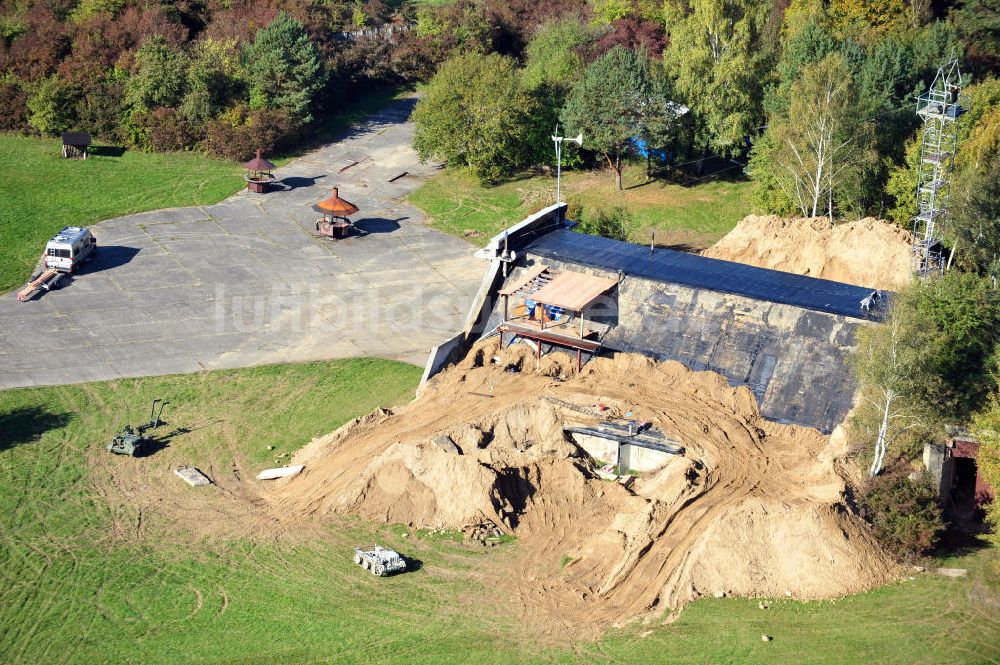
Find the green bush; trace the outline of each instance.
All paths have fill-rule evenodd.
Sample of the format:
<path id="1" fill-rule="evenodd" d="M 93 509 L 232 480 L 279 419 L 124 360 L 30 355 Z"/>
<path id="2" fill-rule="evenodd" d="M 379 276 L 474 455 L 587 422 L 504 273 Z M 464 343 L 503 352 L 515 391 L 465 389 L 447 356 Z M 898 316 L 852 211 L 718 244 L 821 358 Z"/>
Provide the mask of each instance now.
<path id="1" fill-rule="evenodd" d="M 76 119 L 75 114 L 75 89 L 54 75 L 41 81 L 27 101 L 27 106 L 29 113 L 29 122 L 34 129 L 44 136 L 54 136 L 71 128 Z"/>
<path id="2" fill-rule="evenodd" d="M 628 231 L 632 223 L 631 216 L 625 208 L 616 207 L 609 211 L 600 209 L 589 215 L 581 209 L 579 216 L 580 222 L 576 230 L 583 233 L 600 236 L 620 241 L 628 241 Z"/>
<path id="3" fill-rule="evenodd" d="M 863 517 L 872 524 L 878 537 L 885 547 L 904 560 L 926 553 L 935 545 L 944 527 L 941 508 L 936 492 L 927 475 L 922 474 L 911 480 L 912 469 L 907 462 L 900 460 L 867 483 L 860 494 L 858 503 Z"/>
<path id="4" fill-rule="evenodd" d="M 417 104 L 412 116 L 415 127 L 413 146 L 423 161 L 433 158 L 445 160 L 452 166 L 467 166 L 481 183 L 496 183 L 530 162 L 533 152 L 540 142 L 537 119 L 543 116 L 538 100 L 524 89 L 514 59 L 495 54 L 485 55 L 473 52 L 454 57 L 442 64 Z"/>

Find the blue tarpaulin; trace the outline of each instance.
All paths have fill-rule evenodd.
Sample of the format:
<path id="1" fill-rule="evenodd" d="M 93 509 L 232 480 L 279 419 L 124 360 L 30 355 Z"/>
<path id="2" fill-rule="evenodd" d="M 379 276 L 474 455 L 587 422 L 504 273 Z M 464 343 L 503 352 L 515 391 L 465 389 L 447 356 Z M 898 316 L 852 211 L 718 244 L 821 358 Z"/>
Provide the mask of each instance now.
<path id="1" fill-rule="evenodd" d="M 666 162 L 669 158 L 669 154 L 666 150 L 653 148 L 649 148 L 643 139 L 636 137 L 637 138 L 630 139 L 639 155 L 643 157 L 652 157 Z"/>

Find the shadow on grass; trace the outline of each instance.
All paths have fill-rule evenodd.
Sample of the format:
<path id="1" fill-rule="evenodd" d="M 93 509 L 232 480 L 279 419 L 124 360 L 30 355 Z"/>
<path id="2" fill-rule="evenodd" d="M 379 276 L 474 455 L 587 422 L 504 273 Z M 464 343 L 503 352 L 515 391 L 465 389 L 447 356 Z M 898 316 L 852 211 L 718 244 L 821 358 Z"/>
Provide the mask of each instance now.
<path id="1" fill-rule="evenodd" d="M 711 157 L 706 159 L 699 170 L 697 163 L 686 165 L 682 168 L 674 170 L 669 181 L 684 187 L 695 187 L 703 183 L 717 181 L 734 183 L 750 181 L 745 172 L 745 164 L 736 160 L 719 157 Z"/>
<path id="2" fill-rule="evenodd" d="M 407 567 L 402 571 L 400 571 L 400 574 L 411 573 L 420 570 L 423 566 L 423 561 L 419 559 L 412 557 L 400 555 Z"/>
<path id="3" fill-rule="evenodd" d="M 965 556 L 986 548 L 991 547 L 991 543 L 986 539 L 984 533 L 985 525 L 980 521 L 952 523 L 942 535 L 939 541 L 931 553 L 931 557 L 942 557 Z"/>
<path id="4" fill-rule="evenodd" d="M 677 243 L 663 244 L 658 243 L 654 246 L 658 249 L 665 249 L 695 254 L 699 254 L 706 248 L 705 244 L 682 242 Z"/>
<path id="5" fill-rule="evenodd" d="M 135 457 L 140 458 L 144 458 L 149 457 L 170 446 L 169 441 L 164 438 L 156 437 L 146 437 L 146 438 L 141 447 L 137 452 Z"/>
<path id="6" fill-rule="evenodd" d="M 37 407 L 22 407 L 6 413 L 0 413 L 0 451 L 15 447 L 19 445 L 33 442 L 46 432 L 64 427 L 70 422 L 71 418 L 69 414 L 63 413 L 56 413 Z"/>
<path id="7" fill-rule="evenodd" d="M 122 146 L 103 146 L 93 145 L 88 148 L 88 153 L 93 156 L 110 157 L 117 158 L 123 156 L 126 151 L 126 148 Z"/>

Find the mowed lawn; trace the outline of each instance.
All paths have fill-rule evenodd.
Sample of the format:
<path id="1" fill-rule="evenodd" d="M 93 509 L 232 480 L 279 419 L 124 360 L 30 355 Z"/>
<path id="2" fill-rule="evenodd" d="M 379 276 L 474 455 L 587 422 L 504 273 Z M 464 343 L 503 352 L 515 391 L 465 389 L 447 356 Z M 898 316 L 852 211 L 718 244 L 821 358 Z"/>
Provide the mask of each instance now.
<path id="1" fill-rule="evenodd" d="M 610 171 L 585 172 L 570 171 L 563 174 L 562 183 L 563 200 L 569 204 L 570 213 L 576 221 L 591 219 L 599 211 L 609 212 L 617 208 L 625 209 L 628 217 L 627 232 L 629 241 L 646 244 L 653 240 L 659 245 L 682 246 L 687 249 L 699 249 L 709 246 L 731 230 L 743 217 L 752 212 L 750 197 L 751 183 L 745 180 L 704 180 L 688 186 L 660 180 L 646 181 L 644 164 L 633 163 L 626 168 L 624 181 L 626 190 L 616 192 Z M 449 168 L 425 183 L 408 198 L 428 214 L 434 227 L 451 234 L 465 237 L 481 245 L 504 228 L 555 202 L 556 183 L 554 176 L 527 177 L 491 187 L 482 186 L 464 170 Z"/>
<path id="2" fill-rule="evenodd" d="M 184 459 L 221 475 L 238 462 L 245 478 L 316 436 L 376 407 L 409 400 L 420 376 L 419 367 L 374 359 L 359 359 L 0 392 L 0 624 L 0 663 L 583 663 L 606 662 L 718 664 L 989 663 L 1000 659 L 1000 571 L 995 550 L 985 549 L 935 564 L 969 568 L 965 579 L 918 574 L 869 593 L 832 601 L 807 603 L 781 598 L 762 611 L 755 600 L 728 598 L 696 601 L 668 626 L 657 621 L 612 628 L 597 642 L 532 643 L 496 608 L 504 602 L 477 582 L 477 570 L 515 552 L 517 541 L 485 552 L 446 537 L 346 518 L 302 524 L 302 534 L 232 538 L 175 538 L 157 517 L 157 492 L 169 489 L 182 499 L 219 488 L 190 489 L 171 475 L 173 460 Z M 143 420 L 152 397 L 167 398 L 169 447 L 143 459 L 112 457 L 103 446 L 130 414 L 133 425 Z M 366 574 L 350 561 L 353 545 L 376 542 L 394 546 L 421 563 L 416 571 L 382 580 Z M 127 486 L 129 469 L 146 473 L 139 487 L 145 511 L 115 500 L 110 474 Z"/>
<path id="3" fill-rule="evenodd" d="M 85 160 L 62 159 L 60 140 L 0 135 L 0 161 L 8 166 L 0 184 L 0 293 L 27 282 L 49 238 L 66 225 L 87 225 L 116 216 L 156 209 L 215 203 L 242 187 L 242 170 L 238 164 L 211 159 L 198 153 L 180 153 L 158 154 L 126 151 L 118 156 L 111 149 L 100 149 Z"/>

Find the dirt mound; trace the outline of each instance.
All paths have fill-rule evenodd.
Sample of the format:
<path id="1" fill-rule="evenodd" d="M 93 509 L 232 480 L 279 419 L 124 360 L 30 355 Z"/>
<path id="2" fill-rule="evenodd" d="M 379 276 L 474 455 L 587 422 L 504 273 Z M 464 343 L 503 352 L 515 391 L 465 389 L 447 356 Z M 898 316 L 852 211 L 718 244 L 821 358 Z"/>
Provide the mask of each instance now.
<path id="1" fill-rule="evenodd" d="M 831 224 L 827 218 L 797 219 L 750 215 L 745 218 L 728 234 L 713 246 L 703 252 L 705 256 L 884 290 L 897 290 L 909 282 L 910 276 L 911 233 L 891 223 L 871 218 L 850 222 Z"/>
<path id="2" fill-rule="evenodd" d="M 643 614 L 680 607 L 698 595 L 720 591 L 737 594 L 823 598 L 864 590 L 891 578 L 895 570 L 861 521 L 846 508 L 829 440 L 814 430 L 763 421 L 748 389 L 731 387 L 717 373 L 695 373 L 674 362 L 658 363 L 642 356 L 625 354 L 590 362 L 574 377 L 569 356 L 551 353 L 541 373 L 527 345 L 510 346 L 493 362 L 495 342 L 478 345 L 465 360 L 434 378 L 415 401 L 393 413 L 383 412 L 352 422 L 331 435 L 312 442 L 295 461 L 308 464 L 304 474 L 277 485 L 268 498 L 288 517 L 344 512 L 422 527 L 464 528 L 489 520 L 518 537 L 517 553 L 506 568 L 486 572 L 488 585 L 504 591 L 504 608 L 528 622 L 558 628 L 570 623 L 605 627 Z M 687 450 L 628 486 L 598 477 L 596 463 L 563 430 L 569 426 L 598 426 L 619 415 L 649 422 L 666 436 L 679 440 Z"/>

